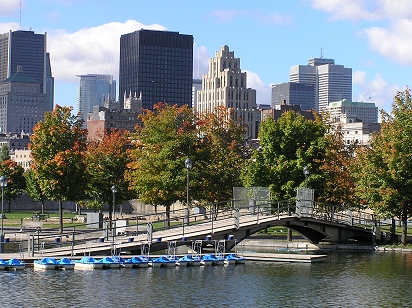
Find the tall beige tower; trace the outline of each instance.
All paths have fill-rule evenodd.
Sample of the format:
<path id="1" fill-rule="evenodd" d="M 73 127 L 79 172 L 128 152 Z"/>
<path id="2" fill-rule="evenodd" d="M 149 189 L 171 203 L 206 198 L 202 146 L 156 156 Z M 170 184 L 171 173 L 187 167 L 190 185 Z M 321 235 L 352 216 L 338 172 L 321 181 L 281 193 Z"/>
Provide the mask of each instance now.
<path id="1" fill-rule="evenodd" d="M 241 73 L 240 64 L 240 59 L 234 57 L 234 52 L 229 50 L 228 46 L 224 45 L 216 54 L 215 58 L 211 58 L 209 62 L 209 69 L 208 73 L 202 76 L 202 88 L 197 93 L 197 99 L 196 108 L 199 113 L 204 113 L 213 112 L 216 107 L 220 106 L 224 106 L 233 110 L 235 119 L 241 119 L 242 123 L 247 125 L 247 138 L 252 139 L 257 137 L 256 126 L 256 90 L 246 87 L 247 83 L 247 79 L 246 72 Z"/>

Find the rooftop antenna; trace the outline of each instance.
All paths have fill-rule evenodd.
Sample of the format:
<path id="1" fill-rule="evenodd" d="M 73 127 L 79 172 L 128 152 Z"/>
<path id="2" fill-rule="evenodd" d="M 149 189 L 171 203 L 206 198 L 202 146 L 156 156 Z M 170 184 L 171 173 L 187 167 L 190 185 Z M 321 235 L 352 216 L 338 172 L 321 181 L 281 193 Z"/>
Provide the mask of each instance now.
<path id="1" fill-rule="evenodd" d="M 21 23 L 21 14 L 22 4 L 20 0 L 20 30 L 22 30 Z"/>
<path id="2" fill-rule="evenodd" d="M 323 54 L 322 49 L 321 47 L 321 53 L 320 58 L 323 58 Z"/>

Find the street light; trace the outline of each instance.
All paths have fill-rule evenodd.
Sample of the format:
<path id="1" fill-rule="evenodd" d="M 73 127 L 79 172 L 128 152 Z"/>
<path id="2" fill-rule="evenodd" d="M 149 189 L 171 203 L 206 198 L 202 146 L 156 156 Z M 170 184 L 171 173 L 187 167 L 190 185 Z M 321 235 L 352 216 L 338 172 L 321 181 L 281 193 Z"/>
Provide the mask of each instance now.
<path id="1" fill-rule="evenodd" d="M 0 176 L 0 184 L 2 191 L 2 195 L 1 214 L 1 222 L 0 241 L 0 253 L 3 253 L 3 246 L 4 238 L 3 227 L 4 209 L 4 187 L 8 186 L 7 185 L 7 177 L 3 175 L 4 176 Z"/>
<path id="2" fill-rule="evenodd" d="M 306 165 L 303 169 L 303 173 L 305 177 L 305 188 L 307 188 L 307 177 L 309 176 L 310 172 L 310 168 L 307 166 Z"/>
<path id="3" fill-rule="evenodd" d="M 185 167 L 187 170 L 187 207 L 189 207 L 189 174 L 190 170 L 192 167 L 192 160 L 189 158 L 188 157 L 185 161 Z"/>
<path id="4" fill-rule="evenodd" d="M 113 218 L 114 220 L 115 210 L 115 193 L 117 193 L 117 188 L 114 184 L 111 188 L 111 190 L 113 194 Z"/>
<path id="5" fill-rule="evenodd" d="M 192 160 L 189 158 L 188 157 L 185 161 L 185 167 L 187 170 L 187 200 L 186 204 L 185 217 L 186 223 L 188 226 L 189 222 L 189 176 L 190 170 L 192 167 Z"/>

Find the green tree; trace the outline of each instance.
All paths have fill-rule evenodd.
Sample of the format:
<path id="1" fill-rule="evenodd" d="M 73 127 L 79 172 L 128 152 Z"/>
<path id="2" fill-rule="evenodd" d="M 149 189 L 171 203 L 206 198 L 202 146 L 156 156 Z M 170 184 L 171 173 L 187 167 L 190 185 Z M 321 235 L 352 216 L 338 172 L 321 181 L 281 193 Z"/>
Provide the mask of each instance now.
<path id="1" fill-rule="evenodd" d="M 402 243 L 406 244 L 407 226 L 407 221 L 412 212 L 412 103 L 410 89 L 406 88 L 404 92 L 397 93 L 392 104 L 392 109 L 390 113 L 381 110 L 381 115 L 382 121 L 380 134 L 374 135 L 369 148 L 364 147 L 360 148 L 356 156 L 356 164 L 354 164 L 353 172 L 357 183 L 356 188 L 357 195 L 361 198 L 362 202 L 372 208 L 378 216 L 389 217 L 397 217 L 401 218 L 403 228 L 402 233 Z"/>
<path id="2" fill-rule="evenodd" d="M 192 110 L 186 106 L 180 107 L 166 105 L 168 104 L 159 103 L 155 105 L 153 112 L 148 110 L 142 115 L 143 127 L 137 127 L 137 131 L 132 136 L 131 162 L 128 165 L 127 179 L 130 183 L 130 187 L 141 201 L 155 206 L 160 205 L 165 207 L 168 225 L 170 224 L 170 208 L 173 203 L 179 200 L 184 200 L 186 193 L 186 171 L 184 167 L 184 162 L 188 156 L 194 161 L 195 147 L 197 138 L 196 133 L 195 119 Z M 194 167 L 191 174 L 195 173 L 197 167 Z"/>
<path id="3" fill-rule="evenodd" d="M 5 200 L 8 200 L 8 212 L 12 211 L 11 210 L 11 200 L 13 200 L 20 196 L 21 192 L 25 189 L 26 185 L 24 174 L 24 168 L 19 165 L 15 162 L 11 160 L 4 160 L 0 165 L 0 175 L 5 175 L 8 181 L 7 186 L 4 190 L 4 196 Z"/>
<path id="4" fill-rule="evenodd" d="M 46 198 L 42 192 L 33 170 L 32 169 L 28 169 L 24 174 L 26 181 L 26 193 L 35 201 L 41 201 L 41 213 L 44 214 L 44 203 Z"/>
<path id="5" fill-rule="evenodd" d="M 4 144 L 1 146 L 0 153 L 0 162 L 2 162 L 10 159 L 9 150 L 6 144 Z"/>
<path id="6" fill-rule="evenodd" d="M 241 172 L 244 167 L 245 161 L 245 136 L 246 130 L 244 126 L 239 124 L 233 117 L 233 111 L 222 106 L 215 109 L 213 113 L 200 114 L 197 124 L 199 131 L 199 138 L 197 142 L 196 153 L 194 160 L 194 165 L 199 172 L 196 172 L 193 177 L 193 197 L 200 201 L 213 202 L 228 200 L 232 199 L 233 193 L 233 187 L 237 187 L 242 185 L 241 177 Z"/>
<path id="7" fill-rule="evenodd" d="M 271 191 L 271 196 L 276 200 L 284 200 L 296 197 L 296 187 L 305 185 L 305 178 L 302 171 L 305 165 L 309 167 L 311 171 L 308 180 L 308 187 L 315 188 L 315 192 L 319 194 L 322 187 L 322 175 L 320 169 L 321 163 L 324 159 L 327 142 L 325 135 L 327 131 L 327 127 L 322 121 L 319 116 L 315 114 L 315 120 L 308 120 L 301 115 L 291 111 L 283 114 L 277 121 L 270 118 L 261 123 L 259 135 L 261 148 L 253 152 L 252 157 L 244 173 L 242 174 L 243 182 L 246 187 L 257 186 L 269 187 Z"/>
<path id="8" fill-rule="evenodd" d="M 103 204 L 109 204 L 109 219 L 111 220 L 113 211 L 112 204 L 112 200 L 113 194 L 111 188 L 114 184 L 118 190 L 115 196 L 115 203 L 120 204 L 131 197 L 131 193 L 128 189 L 128 182 L 124 176 L 129 160 L 127 149 L 129 142 L 127 133 L 116 130 L 113 130 L 108 133 L 104 134 L 101 140 L 94 140 L 89 142 L 85 158 L 87 169 L 89 176 L 89 183 L 87 187 L 87 193 L 93 200 L 84 204 L 100 209 Z"/>
<path id="9" fill-rule="evenodd" d="M 61 107 L 57 105 L 52 112 L 46 112 L 43 121 L 38 122 L 34 128 L 34 132 L 31 138 L 32 146 L 31 144 L 32 165 L 31 165 L 43 194 L 50 200 L 58 201 L 59 207 L 59 217 L 60 231 L 63 232 L 63 214 L 62 201 L 77 201 L 83 199 L 85 194 L 85 187 L 87 183 L 87 174 L 83 154 L 86 148 L 86 143 L 87 131 L 81 128 L 83 121 L 77 116 L 71 115 L 71 108 L 65 107 Z"/>

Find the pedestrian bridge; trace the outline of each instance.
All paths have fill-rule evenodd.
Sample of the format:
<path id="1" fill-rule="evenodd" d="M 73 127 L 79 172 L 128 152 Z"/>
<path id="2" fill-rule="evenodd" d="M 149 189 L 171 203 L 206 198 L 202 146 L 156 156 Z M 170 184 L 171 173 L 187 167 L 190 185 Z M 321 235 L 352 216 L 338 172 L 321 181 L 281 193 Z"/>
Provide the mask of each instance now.
<path id="1" fill-rule="evenodd" d="M 93 236 L 77 230 L 65 231 L 62 237 L 67 239 L 42 251 L 43 255 L 68 255 L 75 256 L 87 253 L 97 255 L 101 255 L 114 253 L 114 249 L 140 255 L 142 244 L 150 245 L 150 252 L 166 249 L 171 241 L 176 242 L 176 246 L 183 245 L 190 246 L 192 242 L 202 240 L 203 246 L 212 245 L 218 241 L 226 240 L 226 249 L 230 250 L 238 243 L 259 231 L 274 226 L 282 226 L 298 232 L 311 243 L 317 244 L 321 242 L 375 244 L 375 240 L 380 239 L 379 223 L 371 213 L 339 208 L 334 206 L 321 204 L 310 201 L 299 200 L 293 203 L 288 201 L 276 202 L 270 202 L 249 200 L 241 202 L 232 200 L 230 201 L 211 204 L 204 208 L 196 208 L 194 213 L 189 215 L 189 210 L 172 211 L 169 219 L 165 219 L 167 213 L 157 213 L 157 218 L 150 216 L 144 216 L 134 217 L 128 220 L 114 220 L 112 226 L 107 222 L 104 228 L 93 231 Z M 35 252 L 36 240 L 34 235 L 32 241 L 32 256 Z"/>

